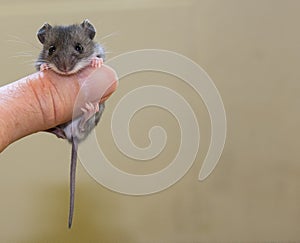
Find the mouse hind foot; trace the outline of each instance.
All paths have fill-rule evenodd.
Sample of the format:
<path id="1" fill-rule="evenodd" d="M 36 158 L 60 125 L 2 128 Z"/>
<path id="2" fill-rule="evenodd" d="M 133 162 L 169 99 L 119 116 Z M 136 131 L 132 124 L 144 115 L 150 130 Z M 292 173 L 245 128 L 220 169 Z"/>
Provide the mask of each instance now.
<path id="1" fill-rule="evenodd" d="M 93 104 L 89 102 L 87 103 L 86 103 L 85 107 L 81 109 L 84 113 L 81 119 L 79 126 L 80 131 L 85 131 L 85 127 L 88 120 L 94 116 L 99 110 L 99 103 Z"/>
<path id="2" fill-rule="evenodd" d="M 45 131 L 53 134 L 57 136 L 58 138 L 67 139 L 67 138 L 63 129 L 59 127 L 56 127 L 52 128 Z"/>

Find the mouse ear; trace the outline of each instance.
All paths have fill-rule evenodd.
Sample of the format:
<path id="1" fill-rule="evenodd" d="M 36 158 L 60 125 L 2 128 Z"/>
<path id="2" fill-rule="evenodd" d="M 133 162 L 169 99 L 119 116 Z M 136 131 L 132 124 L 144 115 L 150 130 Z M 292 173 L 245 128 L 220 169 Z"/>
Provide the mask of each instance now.
<path id="1" fill-rule="evenodd" d="M 50 24 L 46 23 L 39 29 L 38 33 L 37 31 L 37 36 L 39 40 L 42 44 L 45 42 L 45 38 L 46 32 L 52 28 L 52 26 Z"/>
<path id="2" fill-rule="evenodd" d="M 80 26 L 83 28 L 91 40 L 95 37 L 96 31 L 94 27 L 89 21 L 88 19 L 87 19 L 83 21 Z"/>

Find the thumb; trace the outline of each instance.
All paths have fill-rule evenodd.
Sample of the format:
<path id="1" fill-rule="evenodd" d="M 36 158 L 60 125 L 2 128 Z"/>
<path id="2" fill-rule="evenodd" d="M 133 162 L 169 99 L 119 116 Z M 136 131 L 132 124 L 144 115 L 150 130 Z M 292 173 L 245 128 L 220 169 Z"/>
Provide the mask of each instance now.
<path id="1" fill-rule="evenodd" d="M 59 75 L 50 70 L 35 73 L 0 88 L 0 152 L 11 143 L 24 136 L 40 131 L 46 130 L 71 120 L 73 111 L 74 104 L 78 99 L 78 93 L 84 94 L 84 101 L 97 102 L 104 102 L 115 90 L 117 86 L 117 78 L 115 72 L 108 65 L 104 65 L 98 69 L 88 67 L 76 74 L 68 76 Z"/>

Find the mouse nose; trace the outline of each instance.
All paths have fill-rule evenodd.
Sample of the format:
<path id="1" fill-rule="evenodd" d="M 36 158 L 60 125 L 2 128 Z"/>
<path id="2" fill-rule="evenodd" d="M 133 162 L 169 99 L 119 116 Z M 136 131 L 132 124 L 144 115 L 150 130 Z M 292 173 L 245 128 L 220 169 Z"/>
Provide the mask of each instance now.
<path id="1" fill-rule="evenodd" d="M 64 71 L 67 71 L 67 67 L 66 62 L 65 64 L 64 62 L 62 67 Z"/>
<path id="2" fill-rule="evenodd" d="M 60 67 L 60 70 L 63 72 L 67 72 L 68 70 L 67 64 L 64 62 L 63 62 Z"/>

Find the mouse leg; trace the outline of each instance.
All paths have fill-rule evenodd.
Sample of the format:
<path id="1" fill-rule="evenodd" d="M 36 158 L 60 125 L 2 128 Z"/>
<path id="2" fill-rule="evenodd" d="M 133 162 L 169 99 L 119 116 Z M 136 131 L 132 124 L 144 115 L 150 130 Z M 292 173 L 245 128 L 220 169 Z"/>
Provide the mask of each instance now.
<path id="1" fill-rule="evenodd" d="M 50 69 L 49 65 L 46 63 L 44 63 L 40 65 L 40 71 L 42 71 Z"/>
<path id="2" fill-rule="evenodd" d="M 103 59 L 102 58 L 94 57 L 91 61 L 91 66 L 95 68 L 100 68 L 101 67 L 103 63 Z"/>
<path id="3" fill-rule="evenodd" d="M 86 130 L 85 129 L 85 125 L 87 121 L 91 118 L 99 111 L 99 107 L 98 103 L 94 104 L 93 104 L 89 102 L 88 104 L 87 102 L 85 108 L 80 109 L 85 113 L 82 116 L 82 118 L 79 124 L 79 129 L 82 131 Z"/>
<path id="4" fill-rule="evenodd" d="M 67 138 L 63 129 L 59 127 L 56 127 L 46 130 L 46 132 L 49 132 L 57 136 L 58 138 L 67 139 Z"/>

